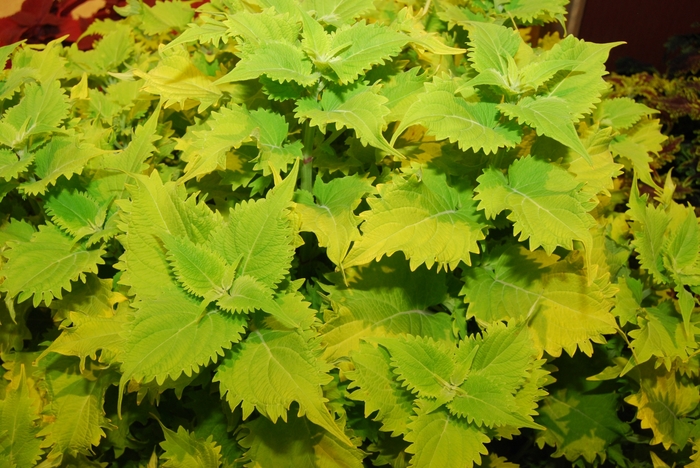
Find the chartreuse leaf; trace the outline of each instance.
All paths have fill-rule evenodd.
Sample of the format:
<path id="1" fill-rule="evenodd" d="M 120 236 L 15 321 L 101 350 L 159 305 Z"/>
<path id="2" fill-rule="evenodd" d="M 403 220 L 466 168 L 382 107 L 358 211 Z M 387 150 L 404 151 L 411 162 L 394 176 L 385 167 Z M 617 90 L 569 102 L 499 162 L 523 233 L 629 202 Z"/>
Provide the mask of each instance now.
<path id="1" fill-rule="evenodd" d="M 180 44 L 198 41 L 201 43 L 210 43 L 215 46 L 219 46 L 220 42 L 225 43 L 230 35 L 229 29 L 223 22 L 211 17 L 201 15 L 197 18 L 201 23 L 190 23 L 187 28 L 173 40 L 165 45 L 164 50 L 168 50 Z"/>
<path id="2" fill-rule="evenodd" d="M 15 376 L 5 390 L 4 398 L 0 402 L 0 459 L 7 467 L 28 468 L 35 466 L 42 453 L 41 446 L 43 441 L 38 437 L 41 406 L 41 397 L 27 381 L 27 371 L 24 365 L 20 364 L 19 375 Z"/>
<path id="3" fill-rule="evenodd" d="M 600 99 L 600 94 L 609 86 L 600 78 L 606 73 L 605 65 L 610 49 L 623 43 L 616 43 L 598 44 L 584 41 L 576 38 L 572 35 L 569 35 L 549 50 L 543 53 L 541 61 L 545 62 L 560 60 L 574 61 L 576 65 L 558 74 L 546 83 L 543 96 L 560 98 L 566 102 L 566 108 L 570 116 L 569 120 L 577 120 L 589 112 Z"/>
<path id="4" fill-rule="evenodd" d="M 298 101 L 295 111 L 295 116 L 302 122 L 308 119 L 311 126 L 319 127 L 324 134 L 327 125 L 333 123 L 339 129 L 346 127 L 355 130 L 357 136 L 364 145 L 369 145 L 401 158 L 404 157 L 388 143 L 381 133 L 386 125 L 385 117 L 390 111 L 385 105 L 388 99 L 378 94 L 376 88 L 363 85 L 355 85 L 347 87 L 328 86 L 323 92 L 320 101 L 310 98 L 304 98 Z"/>
<path id="5" fill-rule="evenodd" d="M 450 466 L 458 466 L 471 468 L 475 463 L 480 464 L 481 456 L 488 453 L 484 444 L 491 440 L 476 425 L 470 424 L 464 419 L 453 416 L 445 408 L 440 408 L 431 412 L 427 411 L 429 404 L 423 400 L 418 400 L 416 410 L 417 414 L 409 425 L 409 432 L 404 439 L 412 443 L 405 451 L 413 454 L 409 467 L 414 468 L 434 468 Z"/>
<path id="6" fill-rule="evenodd" d="M 371 210 L 360 214 L 364 221 L 362 225 L 362 237 L 355 242 L 344 263 L 346 267 L 364 264 L 401 250 L 409 260 L 412 270 L 424 263 L 430 269 L 436 262 L 439 269 L 455 268 L 462 261 L 470 265 L 470 254 L 479 252 L 477 241 L 485 238 L 482 229 L 486 226 L 480 222 L 470 190 L 459 192 L 448 185 L 444 176 L 425 167 L 407 180 L 400 176 L 394 176 L 390 183 L 377 186 L 381 198 L 366 198 Z"/>
<path id="7" fill-rule="evenodd" d="M 42 355 L 43 356 L 50 352 L 61 354 L 67 356 L 76 356 L 80 358 L 81 370 L 85 369 L 86 358 L 97 359 L 97 351 L 101 351 L 100 362 L 108 362 L 118 358 L 123 348 L 124 340 L 122 333 L 125 331 L 129 316 L 127 312 L 123 309 L 113 315 L 104 317 L 98 316 L 91 316 L 77 312 L 70 312 L 69 316 L 72 326 L 64 329 L 61 333 L 51 344 Z"/>
<path id="8" fill-rule="evenodd" d="M 239 341 L 247 321 L 242 316 L 223 313 L 213 306 L 209 306 L 203 315 L 200 303 L 182 291 L 175 288 L 169 295 L 158 300 L 141 301 L 134 304 L 138 311 L 133 321 L 128 323 L 125 342 L 122 369 L 122 387 L 130 379 L 147 382 L 155 379 L 160 386 L 168 376 L 174 380 L 182 374 L 189 376 L 199 371 L 200 367 L 218 359 L 225 349 L 231 347 L 232 343 Z"/>
<path id="9" fill-rule="evenodd" d="M 357 350 L 351 354 L 354 370 L 345 374 L 352 382 L 347 388 L 356 390 L 349 394 L 350 399 L 364 401 L 365 417 L 370 417 L 376 410 L 377 414 L 374 419 L 380 422 L 384 431 L 391 432 L 394 437 L 407 432 L 407 426 L 413 413 L 412 404 L 414 397 L 397 381 L 396 376 L 390 366 L 390 355 L 384 347 L 362 343 Z"/>
<path id="10" fill-rule="evenodd" d="M 199 439 L 194 433 L 190 433 L 181 426 L 178 428 L 177 432 L 170 430 L 161 424 L 164 434 L 165 440 L 159 444 L 163 448 L 164 452 L 160 457 L 166 461 L 161 466 L 171 468 L 188 468 L 192 467 L 211 468 L 218 468 L 221 464 L 221 447 L 212 441 L 211 435 L 207 440 Z"/>
<path id="11" fill-rule="evenodd" d="M 629 98 L 622 97 L 602 100 L 594 113 L 594 117 L 603 125 L 612 127 L 615 130 L 625 130 L 638 122 L 642 117 L 657 113 L 658 111 L 635 101 Z"/>
<path id="12" fill-rule="evenodd" d="M 525 97 L 516 104 L 504 103 L 498 105 L 498 109 L 511 118 L 517 118 L 519 124 L 526 124 L 532 127 L 541 135 L 548 136 L 570 148 L 585 158 L 588 163 L 592 164 L 591 158 L 580 140 L 572 122 L 566 101 L 557 97 Z"/>
<path id="13" fill-rule="evenodd" d="M 242 59 L 237 63 L 234 69 L 214 83 L 218 85 L 231 82 L 255 79 L 263 75 L 273 80 L 281 83 L 293 81 L 305 87 L 315 84 L 319 80 L 319 75 L 313 72 L 312 63 L 298 46 L 289 43 L 279 42 L 268 42 L 258 45 L 253 52 L 244 55 Z"/>
<path id="14" fill-rule="evenodd" d="M 105 263 L 101 257 L 105 252 L 103 248 L 87 250 L 84 246 L 75 244 L 75 240 L 62 232 L 54 225 L 48 224 L 40 227 L 38 232 L 34 233 L 29 241 L 13 243 L 10 249 L 2 253 L 9 260 L 2 267 L 1 271 L 5 279 L 0 288 L 10 296 L 20 302 L 32 297 L 34 307 L 38 306 L 43 301 L 48 306 L 54 298 L 62 298 L 62 290 L 71 291 L 71 281 L 85 281 L 85 273 L 97 273 L 97 265 Z"/>
<path id="15" fill-rule="evenodd" d="M 213 112 L 203 128 L 198 130 L 188 130 L 188 134 L 177 144 L 176 149 L 183 150 L 182 158 L 186 163 L 184 181 L 200 177 L 216 170 L 222 170 L 226 168 L 226 154 L 230 149 L 239 147 L 245 142 L 251 139 L 255 123 L 250 119 L 249 114 L 244 108 L 235 105 L 228 107 L 222 107 L 217 112 Z"/>
<path id="16" fill-rule="evenodd" d="M 238 275 L 249 275 L 269 287 L 273 287 L 280 282 L 289 270 L 294 253 L 295 233 L 286 211 L 290 205 L 298 173 L 298 161 L 286 178 L 268 193 L 265 199 L 240 203 L 232 210 L 227 223 L 221 223 L 211 234 L 208 240 L 208 246 L 221 255 L 226 262 L 232 264 L 240 259 Z"/>
<path id="17" fill-rule="evenodd" d="M 142 3 L 140 16 L 141 22 L 141 27 L 146 34 L 151 35 L 166 33 L 174 29 L 183 29 L 192 19 L 194 15 L 194 11 L 191 7 L 190 3 L 174 0 L 166 2 L 156 2 L 152 7 Z"/>
<path id="18" fill-rule="evenodd" d="M 639 329 L 631 330 L 628 334 L 633 339 L 630 345 L 634 353 L 635 364 L 642 364 L 655 356 L 661 359 L 669 370 L 676 357 L 686 362 L 695 347 L 695 342 L 692 337 L 695 333 L 686 333 L 682 316 L 677 313 L 671 301 L 663 301 L 656 307 L 645 308 L 645 312 L 638 317 Z"/>
<path id="19" fill-rule="evenodd" d="M 256 47 L 264 43 L 270 43 L 275 42 L 292 44 L 296 42 L 300 33 L 300 24 L 279 8 L 268 8 L 259 13 L 253 13 L 246 11 L 241 11 L 229 16 L 224 22 L 229 28 L 230 35 L 242 38 L 246 45 Z"/>
<path id="20" fill-rule="evenodd" d="M 340 50 L 335 56 L 328 60 L 328 65 L 337 75 L 341 84 L 355 81 L 359 75 L 368 70 L 374 65 L 381 64 L 392 56 L 398 55 L 409 40 L 407 36 L 388 27 L 376 23 L 370 24 L 360 21 L 352 25 L 339 28 L 334 34 L 330 43 L 330 50 Z"/>
<path id="21" fill-rule="evenodd" d="M 496 152 L 501 147 L 513 147 L 521 141 L 521 131 L 517 125 L 509 124 L 501 125 L 497 104 L 485 101 L 471 102 L 454 94 L 458 88 L 454 82 L 441 78 L 425 85 L 425 90 L 408 109 L 403 117 L 400 125 L 394 133 L 392 145 L 402 132 L 412 125 L 421 124 L 428 128 L 428 133 L 438 140 L 447 139 L 451 142 L 457 142 L 462 150 L 482 150 L 487 154 Z"/>
<path id="22" fill-rule="evenodd" d="M 145 123 L 136 127 L 133 137 L 126 148 L 121 152 L 104 154 L 100 156 L 93 162 L 97 168 L 91 175 L 90 181 L 87 186 L 88 193 L 101 202 L 105 202 L 125 198 L 128 194 L 126 184 L 132 181 L 130 174 L 142 173 L 148 166 L 144 163 L 153 153 L 156 149 L 153 143 L 162 137 L 156 134 L 160 108 L 159 104 Z"/>
<path id="23" fill-rule="evenodd" d="M 70 178 L 75 174 L 81 173 L 88 162 L 106 152 L 87 142 L 77 135 L 70 136 L 55 136 L 44 146 L 35 153 L 33 162 L 34 166 L 34 174 L 39 180 L 26 182 L 20 185 L 20 190 L 29 195 L 43 194 L 49 186 L 54 185 L 61 176 Z"/>
<path id="24" fill-rule="evenodd" d="M 322 344 L 325 345 L 324 357 L 331 361 L 347 356 L 359 347 L 361 339 L 370 336 L 387 336 L 408 334 L 429 337 L 438 340 L 451 340 L 451 317 L 446 313 L 429 311 L 429 307 L 441 303 L 446 297 L 445 275 L 431 272 L 422 266 L 414 271 L 410 270 L 407 261 L 396 255 L 360 268 L 351 269 L 346 272 L 349 286 L 345 286 L 341 275 L 336 275 L 336 286 L 321 286 L 329 293 L 329 297 L 337 314 L 332 320 L 328 320 L 322 329 Z"/>
<path id="25" fill-rule="evenodd" d="M 592 207 L 588 203 L 590 197 L 581 190 L 581 184 L 575 180 L 574 176 L 562 168 L 551 163 L 530 157 L 525 157 L 512 163 L 506 176 L 500 170 L 493 168 L 486 169 L 478 179 L 477 194 L 474 198 L 479 201 L 479 209 L 483 209 L 488 218 L 493 218 L 505 209 L 509 210 L 508 219 L 514 221 L 514 235 L 520 234 L 519 241 L 528 240 L 531 251 L 541 246 L 550 254 L 558 246 L 573 250 L 573 240 L 579 240 L 587 246 L 591 246 L 592 240 L 589 230 L 596 222 L 588 212 Z"/>
<path id="26" fill-rule="evenodd" d="M 661 126 L 658 119 L 643 118 L 634 125 L 615 137 L 610 146 L 611 151 L 617 156 L 621 156 L 631 161 L 634 168 L 635 174 L 642 182 L 653 187 L 658 186 L 651 177 L 651 171 L 650 164 L 652 159 L 649 153 L 656 154 L 662 150 L 662 143 L 668 138 L 661 133 Z"/>
<path id="27" fill-rule="evenodd" d="M 637 417 L 640 421 L 642 429 L 651 429 L 653 436 L 651 444 L 662 444 L 667 451 L 673 443 L 681 448 L 688 443 L 692 428 L 692 423 L 687 417 L 689 413 L 695 409 L 700 401 L 700 393 L 696 385 L 683 383 L 675 371 L 666 371 L 663 366 L 655 369 L 648 363 L 636 368 L 633 377 L 638 381 L 640 388 L 638 392 L 625 398 L 625 402 L 637 407 Z"/>
<path id="28" fill-rule="evenodd" d="M 295 205 L 295 211 L 301 216 L 301 225 L 300 230 L 314 232 L 321 247 L 327 247 L 327 257 L 337 265 L 341 266 L 352 241 L 357 241 L 360 237 L 360 233 L 357 227 L 360 220 L 354 213 L 363 196 L 374 191 L 370 179 L 356 175 L 334 179 L 325 184 L 320 177 L 315 180 L 313 192 L 316 201 L 300 198 Z"/>
<path id="29" fill-rule="evenodd" d="M 19 103 L 6 111 L 0 123 L 0 142 L 10 147 L 18 147 L 28 137 L 47 133 L 58 130 L 58 126 L 66 117 L 69 109 L 67 99 L 58 81 L 45 84 L 30 83 L 25 88 L 23 97 Z"/>
<path id="30" fill-rule="evenodd" d="M 365 13 L 374 9 L 374 5 L 371 0 L 304 0 L 302 3 L 302 8 L 307 11 L 313 11 L 315 14 L 315 19 L 320 22 L 338 27 Z"/>
<path id="31" fill-rule="evenodd" d="M 601 388 L 598 392 L 595 387 L 583 390 L 573 386 L 558 389 L 545 397 L 540 407 L 537 422 L 545 426 L 546 430 L 537 432 L 536 442 L 541 449 L 545 444 L 556 448 L 553 457 L 565 456 L 568 461 L 573 462 L 581 456 L 589 463 L 594 463 L 597 458 L 605 462 L 606 449 L 612 444 L 618 441 L 630 432 L 630 426 L 620 420 L 617 414 L 619 403 L 617 393 L 607 392 Z"/>
<path id="32" fill-rule="evenodd" d="M 230 287 L 234 278 L 233 269 L 217 254 L 213 252 L 203 245 L 197 245 L 187 239 L 164 235 L 162 238 L 167 249 L 168 258 L 174 274 L 185 290 L 199 297 L 205 297 L 211 300 L 223 296 Z"/>
<path id="33" fill-rule="evenodd" d="M 165 233 L 177 237 L 185 237 L 194 243 L 204 243 L 220 220 L 205 204 L 197 204 L 194 198 L 187 199 L 183 187 L 171 182 L 164 184 L 155 171 L 150 177 L 135 175 L 136 186 L 131 189 L 132 203 L 123 205 L 124 235 L 121 241 L 126 251 L 116 266 L 124 271 L 120 281 L 137 297 L 133 305 L 137 309 L 134 320 L 129 322 L 126 330 L 120 386 L 123 388 L 130 379 L 148 382 L 154 379 L 161 385 L 167 378 L 175 379 L 183 373 L 190 376 L 202 366 L 215 359 L 241 337 L 245 323 L 244 318 L 226 313 L 212 306 L 202 310 L 201 301 L 186 292 L 172 273 L 166 250 L 156 239 Z"/>
<path id="34" fill-rule="evenodd" d="M 449 401 L 453 399 L 456 388 L 451 382 L 451 378 L 455 370 L 454 348 L 453 343 L 436 341 L 429 338 L 416 337 L 409 335 L 404 338 L 374 338 L 370 341 L 377 342 L 388 350 L 391 356 L 391 364 L 398 379 L 404 387 L 421 398 L 434 398 L 440 401 Z"/>
<path id="35" fill-rule="evenodd" d="M 592 130 L 581 139 L 589 158 L 585 158 L 574 151 L 568 151 L 563 163 L 567 166 L 567 170 L 575 175 L 578 181 L 584 184 L 581 191 L 589 193 L 591 198 L 601 193 L 609 195 L 614 186 L 614 179 L 622 173 L 623 165 L 614 162 L 612 154 L 609 149 L 609 145 L 612 139 L 612 129 L 604 128 L 596 131 Z M 536 142 L 531 151 L 533 155 L 542 156 L 546 155 L 546 146 L 541 152 L 534 149 L 539 145 Z"/>
<path id="36" fill-rule="evenodd" d="M 560 18 L 567 14 L 566 6 L 568 2 L 565 0 L 513 0 L 503 5 L 504 11 L 516 18 L 528 23 L 532 22 L 537 19 L 544 20 L 551 18 Z"/>
<path id="37" fill-rule="evenodd" d="M 27 171 L 35 156 L 32 153 L 24 152 L 20 156 L 12 150 L 8 149 L 0 149 L 0 178 L 2 178 L 6 181 L 10 181 L 18 177 L 21 173 Z"/>
<path id="38" fill-rule="evenodd" d="M 264 109 L 258 109 L 249 113 L 250 124 L 253 128 L 253 135 L 257 140 L 260 151 L 257 164 L 254 169 L 263 171 L 263 175 L 268 175 L 273 173 L 277 175 L 281 172 L 287 172 L 289 165 L 294 163 L 297 159 L 302 157 L 302 142 L 298 140 L 291 143 L 285 144 L 289 131 L 289 126 L 284 116 Z"/>
<path id="39" fill-rule="evenodd" d="M 515 320 L 527 320 L 537 349 L 546 351 L 553 356 L 559 356 L 563 350 L 572 355 L 578 346 L 587 355 L 594 351 L 590 341 L 601 342 L 604 334 L 614 333 L 616 325 L 614 317 L 609 312 L 613 305 L 611 298 L 613 292 L 606 283 L 594 282 L 590 284 L 580 271 L 557 261 L 557 257 L 546 256 L 543 252 L 529 252 L 522 247 L 497 252 L 483 260 L 481 266 L 467 270 L 464 277 L 465 285 L 461 292 L 469 304 L 467 314 L 487 323 Z"/>
<path id="40" fill-rule="evenodd" d="M 47 200 L 45 206 L 46 213 L 51 216 L 54 223 L 73 236 L 77 239 L 79 239 L 87 235 L 96 234 L 102 231 L 106 216 L 106 206 L 100 206 L 97 201 L 88 195 L 82 192 L 71 192 L 67 190 L 61 190 L 56 194 L 52 194 Z M 100 235 L 105 236 L 116 234 L 116 229 L 111 230 L 113 231 L 107 233 L 103 232 Z"/>
<path id="41" fill-rule="evenodd" d="M 116 375 L 110 370 L 96 370 L 88 372 L 84 375 L 80 373 L 77 361 L 69 357 L 54 355 L 55 359 L 43 360 L 46 389 L 49 403 L 45 409 L 45 413 L 50 416 L 50 423 L 44 426 L 38 435 L 43 436 L 42 447 L 50 447 L 49 459 L 60 460 L 64 453 L 70 455 L 89 454 L 105 435 L 104 429 L 109 428 L 109 419 L 107 419 L 103 408 L 105 391 L 116 381 Z"/>
<path id="42" fill-rule="evenodd" d="M 647 195 L 640 196 L 638 185 L 635 178 L 630 192 L 629 211 L 630 217 L 634 222 L 632 229 L 635 234 L 635 239 L 631 242 L 639 256 L 639 260 L 642 267 L 650 272 L 657 282 L 667 282 L 668 279 L 664 272 L 663 259 L 663 248 L 666 241 L 665 233 L 670 223 L 670 217 L 661 206 L 654 206 L 647 203 Z"/>
<path id="43" fill-rule="evenodd" d="M 505 77 L 509 75 L 510 63 L 523 42 L 518 32 L 506 27 L 494 24 L 478 22 L 471 22 L 468 27 L 469 35 L 468 57 L 477 71 L 483 73 L 490 69 Z"/>
<path id="44" fill-rule="evenodd" d="M 233 408 L 242 405 L 244 419 L 255 409 L 275 423 L 280 417 L 286 421 L 290 404 L 295 401 L 299 404 L 299 416 L 306 415 L 310 421 L 321 426 L 347 445 L 353 445 L 343 431 L 337 424 L 326 406 L 321 387 L 333 379 L 327 374 L 330 367 L 322 362 L 318 356 L 319 350 L 295 331 L 256 330 L 239 346 L 234 348 L 217 369 L 215 380 L 220 382 L 221 391 Z"/>
<path id="45" fill-rule="evenodd" d="M 386 121 L 390 122 L 403 120 L 405 113 L 410 107 L 419 97 L 424 89 L 425 75 L 419 75 L 420 69 L 418 66 L 408 71 L 391 76 L 389 80 L 384 84 L 380 90 L 380 94 L 388 98 L 388 102 L 384 105 L 389 108 L 390 112 L 386 117 Z"/>
<path id="46" fill-rule="evenodd" d="M 200 102 L 199 110 L 203 110 L 215 103 L 221 95 L 221 91 L 205 74 L 200 71 L 192 61 L 185 50 L 175 50 L 162 54 L 157 66 L 146 73 L 138 69 L 134 69 L 134 74 L 145 81 L 143 90 L 149 93 L 160 96 L 166 108 L 177 104 L 181 107 L 185 107 L 187 99 Z"/>
<path id="47" fill-rule="evenodd" d="M 260 417 L 248 422 L 243 426 L 247 431 L 246 435 L 239 440 L 240 445 L 247 449 L 244 457 L 254 464 L 249 466 L 288 468 L 314 468 L 325 467 L 362 468 L 365 453 L 354 446 L 350 447 L 330 432 L 297 416 L 292 411 L 284 422 L 279 420 L 273 424 L 268 418 Z"/>

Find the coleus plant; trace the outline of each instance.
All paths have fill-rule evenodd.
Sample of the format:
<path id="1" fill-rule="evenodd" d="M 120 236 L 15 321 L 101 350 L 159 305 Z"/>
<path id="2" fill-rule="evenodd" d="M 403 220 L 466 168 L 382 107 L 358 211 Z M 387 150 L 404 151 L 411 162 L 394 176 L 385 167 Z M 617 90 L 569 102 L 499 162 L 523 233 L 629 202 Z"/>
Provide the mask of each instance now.
<path id="1" fill-rule="evenodd" d="M 129 3 L 117 10 L 125 19 L 97 21 L 85 33 L 103 36 L 89 52 L 73 46 L 13 44 L 0 49 L 2 61 L 12 60 L 0 83 L 0 142 L 2 285 L 0 352 L 6 373 L 0 384 L 0 457 L 7 466 L 333 467 L 387 466 L 438 467 L 546 465 L 550 455 L 578 465 L 655 466 L 698 462 L 698 380 L 696 296 L 700 291 L 700 229 L 693 209 L 674 202 L 672 179 L 659 187 L 650 175 L 650 157 L 664 141 L 653 109 L 625 98 L 608 99 L 604 63 L 613 44 L 591 44 L 571 36 L 529 45 L 527 27 L 562 18 L 566 1 L 434 1 L 415 9 L 392 1 L 324 0 L 215 0 L 195 11 L 188 2 Z M 621 185 L 623 170 L 634 174 L 631 186 Z"/>

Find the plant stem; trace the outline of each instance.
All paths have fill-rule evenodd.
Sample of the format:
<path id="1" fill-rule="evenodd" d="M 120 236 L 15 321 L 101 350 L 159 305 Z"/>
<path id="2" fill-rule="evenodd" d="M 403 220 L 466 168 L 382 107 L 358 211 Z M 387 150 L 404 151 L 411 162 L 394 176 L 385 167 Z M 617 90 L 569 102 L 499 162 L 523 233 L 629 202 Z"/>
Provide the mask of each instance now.
<path id="1" fill-rule="evenodd" d="M 304 123 L 303 138 L 303 158 L 301 170 L 301 189 L 312 192 L 313 186 L 313 158 L 312 153 L 313 149 L 313 145 L 316 129 L 310 126 L 308 121 Z"/>

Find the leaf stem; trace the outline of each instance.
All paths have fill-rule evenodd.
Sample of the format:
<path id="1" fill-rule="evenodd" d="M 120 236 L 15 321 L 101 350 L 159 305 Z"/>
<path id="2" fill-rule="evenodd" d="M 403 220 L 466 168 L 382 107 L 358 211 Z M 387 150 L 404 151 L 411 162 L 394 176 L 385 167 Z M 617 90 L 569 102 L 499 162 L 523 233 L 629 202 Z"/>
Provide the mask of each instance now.
<path id="1" fill-rule="evenodd" d="M 313 149 L 313 145 L 316 129 L 310 126 L 308 120 L 304 123 L 303 138 L 303 157 L 301 171 L 301 189 L 312 192 L 313 184 L 313 158 L 312 153 Z"/>

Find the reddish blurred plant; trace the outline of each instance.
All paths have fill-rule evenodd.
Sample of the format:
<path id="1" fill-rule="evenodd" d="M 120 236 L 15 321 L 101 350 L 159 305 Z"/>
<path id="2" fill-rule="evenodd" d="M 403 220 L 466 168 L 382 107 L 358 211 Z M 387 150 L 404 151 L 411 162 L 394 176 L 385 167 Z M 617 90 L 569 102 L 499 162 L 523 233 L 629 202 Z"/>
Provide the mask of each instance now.
<path id="1" fill-rule="evenodd" d="M 112 18 L 117 20 L 119 16 L 112 10 L 115 5 L 120 6 L 126 4 L 124 0 L 4 0 L 0 6 L 0 39 L 0 45 L 7 45 L 23 39 L 30 43 L 45 43 L 54 39 L 67 35 L 67 41 L 75 42 L 90 24 L 96 19 Z M 89 49 L 92 45 L 92 38 L 86 38 L 78 44 L 81 49 Z M 144 2 L 152 5 L 154 0 Z"/>

